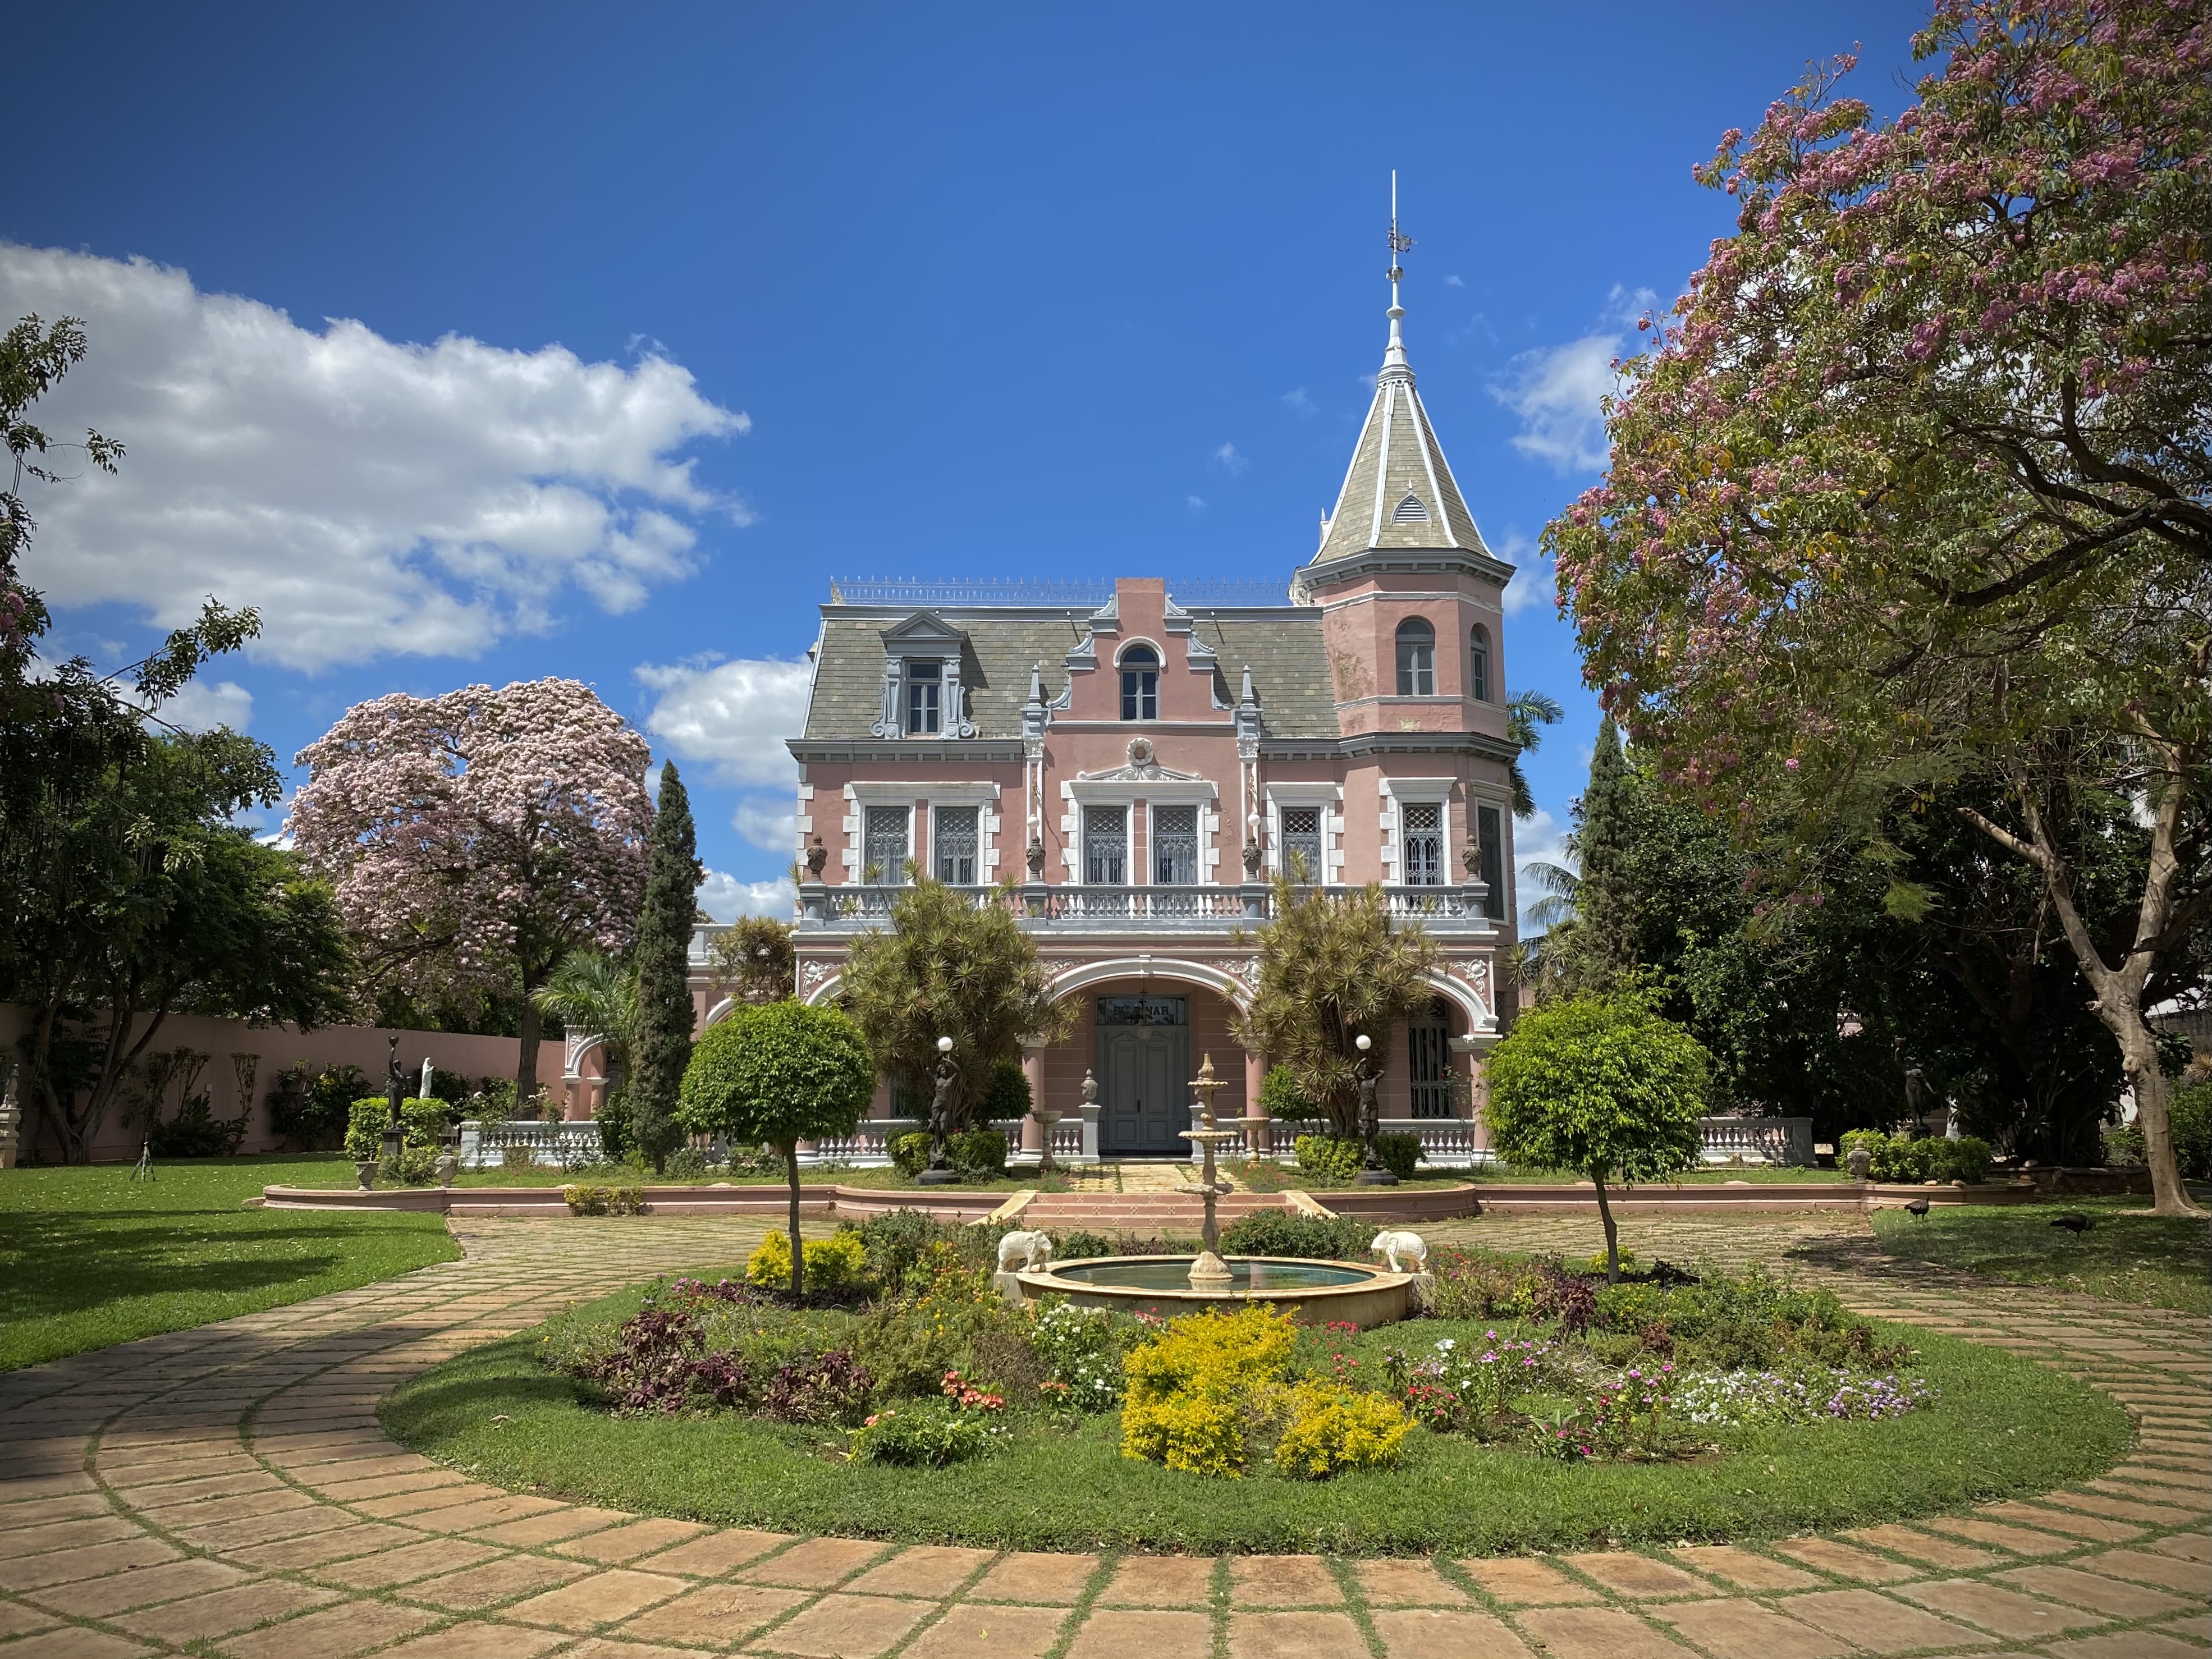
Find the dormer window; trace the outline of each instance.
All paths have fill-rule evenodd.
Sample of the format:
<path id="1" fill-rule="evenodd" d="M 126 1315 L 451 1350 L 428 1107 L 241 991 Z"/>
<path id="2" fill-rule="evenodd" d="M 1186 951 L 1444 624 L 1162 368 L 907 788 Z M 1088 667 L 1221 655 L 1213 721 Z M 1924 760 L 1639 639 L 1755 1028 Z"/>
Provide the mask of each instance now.
<path id="1" fill-rule="evenodd" d="M 1150 647 L 1136 644 L 1125 652 L 1121 659 L 1121 718 L 1126 721 L 1156 720 L 1158 717 L 1158 656 Z"/>
<path id="2" fill-rule="evenodd" d="M 1396 631 L 1397 694 L 1401 696 L 1431 696 L 1435 695 L 1434 629 L 1427 621 L 1415 617 L 1402 623 Z"/>
<path id="3" fill-rule="evenodd" d="M 908 735 L 937 735 L 940 730 L 943 672 L 939 663 L 910 662 L 906 666 L 906 712 L 905 730 Z"/>
<path id="4" fill-rule="evenodd" d="M 1415 495 L 1409 492 L 1397 502 L 1391 514 L 1393 523 L 1421 523 L 1429 521 L 1431 515 L 1425 503 Z"/>

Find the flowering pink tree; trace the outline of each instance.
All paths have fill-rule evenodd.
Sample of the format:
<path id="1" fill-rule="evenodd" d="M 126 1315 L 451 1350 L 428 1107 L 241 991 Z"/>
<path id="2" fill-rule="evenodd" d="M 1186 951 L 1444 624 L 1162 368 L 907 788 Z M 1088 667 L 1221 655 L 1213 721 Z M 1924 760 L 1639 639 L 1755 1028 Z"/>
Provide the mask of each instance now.
<path id="1" fill-rule="evenodd" d="M 428 700 L 397 694 L 351 708 L 324 738 L 299 754 L 310 778 L 297 793 L 287 827 L 310 867 L 332 882 L 370 984 L 426 995 L 501 988 L 520 991 L 523 1007 L 518 1099 L 534 1092 L 539 1026 L 533 995 L 566 951 L 586 945 L 617 952 L 629 945 L 642 896 L 651 805 L 643 784 L 649 746 L 583 684 L 551 678 L 495 689 L 478 684 Z"/>
<path id="2" fill-rule="evenodd" d="M 1960 808 L 1993 849 L 2033 866 L 2136 1092 L 2161 1212 L 2190 1209 L 2170 1149 L 2164 1080 L 2143 1009 L 2202 975 L 2199 936 L 2212 904 L 2204 849 L 2212 686 L 2212 13 L 2185 0 L 1941 0 L 1915 53 L 1942 64 L 1893 122 L 1834 90 L 1852 59 L 1809 75 L 1748 137 L 1731 131 L 1697 177 L 1741 202 L 1739 216 L 1610 407 L 1610 474 L 1546 531 L 1593 683 L 1611 710 L 1714 811 L 1798 826 L 1807 846 L 1887 802 L 1963 775 L 1993 775 L 2005 799 L 1997 814 Z M 2134 926 L 2099 938 L 2081 915 L 2077 826 L 2114 801 L 2140 805 Z"/>

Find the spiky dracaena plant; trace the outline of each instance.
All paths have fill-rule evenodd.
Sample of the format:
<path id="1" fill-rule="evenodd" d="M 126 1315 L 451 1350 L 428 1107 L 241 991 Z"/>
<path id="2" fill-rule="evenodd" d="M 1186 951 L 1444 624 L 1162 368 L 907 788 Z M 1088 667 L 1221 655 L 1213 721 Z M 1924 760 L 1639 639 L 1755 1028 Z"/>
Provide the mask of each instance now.
<path id="1" fill-rule="evenodd" d="M 1390 1035 L 1395 1025 L 1431 1004 L 1437 994 L 1430 978 L 1437 961 L 1437 945 L 1417 924 L 1392 925 L 1380 885 L 1337 896 L 1279 878 L 1274 885 L 1273 919 L 1257 933 L 1260 984 L 1237 1027 L 1238 1040 L 1288 1069 L 1302 1090 L 1328 1116 L 1340 1134 L 1356 1133 L 1358 1108 L 1356 1037 L 1364 1033 L 1370 1038 L 1370 1063 L 1379 1070 L 1387 1064 Z"/>

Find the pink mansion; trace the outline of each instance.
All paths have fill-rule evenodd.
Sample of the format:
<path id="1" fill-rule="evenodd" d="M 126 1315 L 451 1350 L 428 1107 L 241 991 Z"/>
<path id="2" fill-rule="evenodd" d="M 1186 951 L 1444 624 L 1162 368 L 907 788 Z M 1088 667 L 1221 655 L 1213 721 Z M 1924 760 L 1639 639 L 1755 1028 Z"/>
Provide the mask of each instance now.
<path id="1" fill-rule="evenodd" d="M 1034 1095 L 1066 1115 L 1054 1151 L 1180 1157 L 1200 1054 L 1228 1079 L 1217 1112 L 1253 1117 L 1267 1056 L 1238 1048 L 1231 1021 L 1256 979 L 1253 934 L 1267 918 L 1276 872 L 1334 887 L 1382 883 L 1394 914 L 1428 930 L 1443 951 L 1431 1009 L 1389 1038 L 1381 1106 L 1392 1127 L 1419 1127 L 1433 1159 L 1480 1146 L 1480 1056 L 1499 1037 L 1515 941 L 1502 596 L 1513 569 L 1486 549 L 1415 388 L 1393 293 L 1389 341 L 1370 410 L 1320 544 L 1275 604 L 1219 604 L 1170 580 L 1126 577 L 1073 603 L 1041 603 L 1018 587 L 850 586 L 823 606 L 805 728 L 788 745 L 799 765 L 798 991 L 809 1001 L 834 996 L 849 940 L 882 923 L 910 867 L 1016 910 L 1064 994 L 1085 1011 L 1075 1036 L 1024 1054 Z M 1097 1085 L 1095 1112 L 1079 1112 L 1086 1073 Z M 894 1115 L 887 1085 L 874 1115 Z"/>

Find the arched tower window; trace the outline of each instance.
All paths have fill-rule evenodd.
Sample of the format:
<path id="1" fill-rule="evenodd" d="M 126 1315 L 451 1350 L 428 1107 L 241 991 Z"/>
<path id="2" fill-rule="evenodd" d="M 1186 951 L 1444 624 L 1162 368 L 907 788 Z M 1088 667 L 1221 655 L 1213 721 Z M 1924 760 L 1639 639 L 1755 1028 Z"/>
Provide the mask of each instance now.
<path id="1" fill-rule="evenodd" d="M 1486 627 L 1478 623 L 1473 628 L 1470 637 L 1469 683 L 1472 696 L 1477 701 L 1487 702 L 1492 701 L 1491 688 L 1491 641 Z"/>
<path id="2" fill-rule="evenodd" d="M 1151 647 L 1139 644 L 1129 648 L 1121 658 L 1121 719 L 1125 720 L 1153 720 L 1158 718 L 1158 658 Z"/>
<path id="3" fill-rule="evenodd" d="M 1426 696 L 1435 695 L 1434 629 L 1427 621 L 1416 617 L 1402 622 L 1396 631 L 1397 690 L 1401 696 Z"/>

